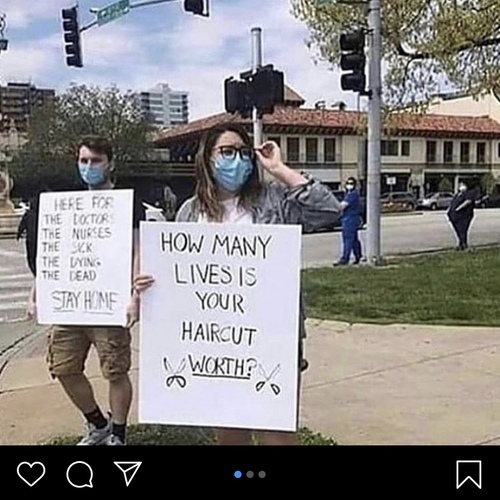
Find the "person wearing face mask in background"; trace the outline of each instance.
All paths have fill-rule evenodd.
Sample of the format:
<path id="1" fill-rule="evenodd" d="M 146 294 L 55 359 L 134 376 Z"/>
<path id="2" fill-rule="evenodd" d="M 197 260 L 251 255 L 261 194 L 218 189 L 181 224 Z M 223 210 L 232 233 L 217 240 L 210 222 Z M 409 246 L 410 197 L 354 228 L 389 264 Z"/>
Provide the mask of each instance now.
<path id="1" fill-rule="evenodd" d="M 86 432 L 78 445 L 124 445 L 126 441 L 126 425 L 132 397 L 132 387 L 128 373 L 131 365 L 131 341 L 130 328 L 138 320 L 138 296 L 132 293 L 127 313 L 127 327 L 109 326 L 68 326 L 54 325 L 49 333 L 47 359 L 51 376 L 58 379 L 69 398 L 81 412 L 86 422 Z M 105 138 L 92 136 L 83 139 L 77 149 L 77 163 L 79 176 L 89 190 L 106 190 L 115 188 L 112 176 L 114 171 L 112 146 Z M 96 348 L 103 375 L 109 382 L 109 395 L 110 413 L 106 418 L 95 400 L 93 390 L 88 379 L 83 373 L 85 363 L 89 350 L 92 345 Z M 133 272 L 131 278 L 131 291 L 133 277 L 137 273 L 139 261 L 139 220 L 145 220 L 145 213 L 142 203 L 134 195 L 133 234 Z M 28 303 L 28 316 L 36 319 L 36 286 L 33 284 Z"/>
<path id="2" fill-rule="evenodd" d="M 341 203 L 343 210 L 341 219 L 342 227 L 342 236 L 343 248 L 342 255 L 339 261 L 334 264 L 335 266 L 348 265 L 350 260 L 351 253 L 355 256 L 354 264 L 359 264 L 362 257 L 362 249 L 358 234 L 361 218 L 361 209 L 360 196 L 357 188 L 357 183 L 355 177 L 349 177 L 346 182 L 346 195 Z"/>
<path id="3" fill-rule="evenodd" d="M 472 188 L 471 190 L 465 181 L 460 182 L 458 192 L 454 195 L 447 213 L 448 218 L 456 234 L 458 242 L 457 250 L 462 251 L 468 249 L 468 233 L 474 216 L 475 192 Z"/>
<path id="4" fill-rule="evenodd" d="M 298 224 L 310 228 L 319 228 L 334 223 L 340 215 L 341 207 L 339 202 L 327 187 L 318 181 L 307 177 L 285 165 L 282 160 L 280 148 L 275 142 L 269 141 L 254 149 L 246 130 L 236 125 L 227 124 L 215 127 L 207 132 L 202 140 L 196 159 L 196 180 L 195 195 L 183 203 L 176 216 L 177 222 L 208 222 L 250 224 Z M 217 433 L 219 445 L 251 445 L 252 431 L 236 429 L 219 429 Z M 271 431 L 259 432 L 260 443 L 267 445 L 298 445 L 296 433 Z M 303 355 L 303 340 L 305 336 L 305 312 L 301 296 L 299 315 L 300 338 L 298 363 L 300 372 L 306 369 L 308 364 Z M 134 282 L 135 289 L 141 292 L 154 284 L 154 277 L 139 274 Z M 265 183 L 260 178 L 258 164 L 271 175 L 275 182 Z M 300 393 L 300 376 L 297 389 Z"/>

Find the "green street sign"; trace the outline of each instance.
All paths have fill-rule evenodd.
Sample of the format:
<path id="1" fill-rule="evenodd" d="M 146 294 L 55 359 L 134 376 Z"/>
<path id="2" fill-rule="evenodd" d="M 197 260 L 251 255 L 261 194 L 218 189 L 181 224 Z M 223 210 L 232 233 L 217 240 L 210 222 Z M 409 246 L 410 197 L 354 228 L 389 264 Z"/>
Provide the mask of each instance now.
<path id="1" fill-rule="evenodd" d="M 130 11 L 130 0 L 118 0 L 118 1 L 102 9 L 97 12 L 97 22 L 99 26 L 101 26 L 114 20 L 126 14 Z"/>

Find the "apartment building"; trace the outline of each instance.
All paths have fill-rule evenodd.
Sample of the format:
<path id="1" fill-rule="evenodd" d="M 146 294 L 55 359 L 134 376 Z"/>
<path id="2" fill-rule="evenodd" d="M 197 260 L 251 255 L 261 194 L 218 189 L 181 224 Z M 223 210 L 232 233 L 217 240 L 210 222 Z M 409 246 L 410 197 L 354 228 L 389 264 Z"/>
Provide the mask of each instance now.
<path id="1" fill-rule="evenodd" d="M 36 108 L 44 105 L 53 103 L 55 100 L 55 89 L 50 89 L 38 88 L 30 83 L 15 83 L 11 82 L 4 86 L 0 86 L 0 132 L 6 132 L 11 126 L 11 121 L 14 120 L 15 127 L 21 133 L 26 132 L 28 127 L 29 120 Z"/>
<path id="2" fill-rule="evenodd" d="M 150 122 L 156 125 L 172 126 L 177 125 L 188 124 L 189 112 L 188 93 L 181 91 L 173 91 L 167 83 L 159 83 L 153 88 L 147 91 L 141 92 L 138 96 L 141 108 L 144 112 Z"/>

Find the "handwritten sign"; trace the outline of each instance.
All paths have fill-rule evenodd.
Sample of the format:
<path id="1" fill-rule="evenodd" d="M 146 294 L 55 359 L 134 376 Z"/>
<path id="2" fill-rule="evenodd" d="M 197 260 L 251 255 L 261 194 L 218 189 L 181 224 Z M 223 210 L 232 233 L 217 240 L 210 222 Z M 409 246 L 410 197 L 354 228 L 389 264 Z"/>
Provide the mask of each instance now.
<path id="1" fill-rule="evenodd" d="M 86 191 L 45 193 L 41 195 L 40 200 L 37 258 L 36 297 L 39 324 L 78 325 L 126 325 L 126 310 L 130 297 L 131 287 L 133 190 Z"/>
<path id="2" fill-rule="evenodd" d="M 298 323 L 301 253 L 301 228 L 296 226 L 172 223 L 141 223 L 141 272 L 154 276 L 155 284 L 144 293 L 141 303 L 141 317 L 139 387 L 139 421 L 150 423 L 296 431 L 298 388 Z"/>

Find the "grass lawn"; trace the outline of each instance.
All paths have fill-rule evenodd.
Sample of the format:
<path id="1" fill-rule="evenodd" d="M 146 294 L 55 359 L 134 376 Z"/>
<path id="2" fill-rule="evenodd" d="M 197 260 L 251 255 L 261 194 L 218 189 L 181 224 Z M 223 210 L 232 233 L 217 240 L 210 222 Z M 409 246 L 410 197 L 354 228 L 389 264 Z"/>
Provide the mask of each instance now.
<path id="1" fill-rule="evenodd" d="M 487 326 L 500 326 L 500 248 L 490 248 L 467 252 L 451 252 L 419 257 L 399 257 L 389 261 L 387 265 L 374 268 L 365 266 L 309 269 L 303 271 L 302 278 L 308 318 L 331 319 L 349 322 L 393 323 L 418 323 Z"/>
<path id="2" fill-rule="evenodd" d="M 127 445 L 134 445 L 161 446 L 184 445 L 215 445 L 215 437 L 212 430 L 192 427 L 182 427 L 155 425 L 133 425 L 128 428 L 127 435 Z M 333 439 L 325 437 L 306 428 L 301 428 L 299 432 L 300 440 L 302 445 L 313 445 L 328 446 L 337 445 Z M 77 436 L 66 436 L 56 438 L 44 444 L 47 445 L 75 445 L 80 438 Z"/>

